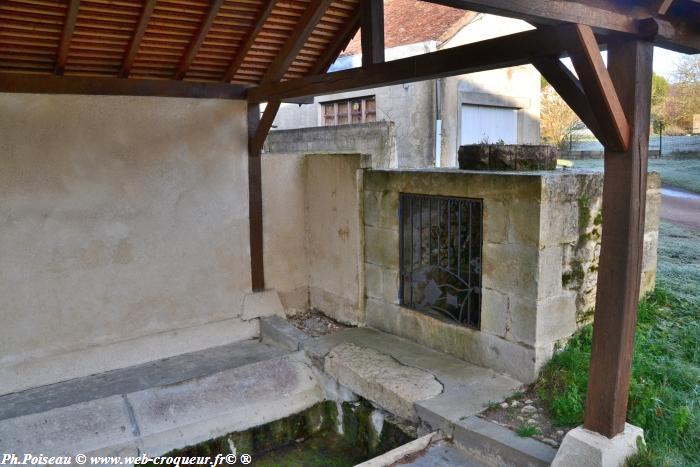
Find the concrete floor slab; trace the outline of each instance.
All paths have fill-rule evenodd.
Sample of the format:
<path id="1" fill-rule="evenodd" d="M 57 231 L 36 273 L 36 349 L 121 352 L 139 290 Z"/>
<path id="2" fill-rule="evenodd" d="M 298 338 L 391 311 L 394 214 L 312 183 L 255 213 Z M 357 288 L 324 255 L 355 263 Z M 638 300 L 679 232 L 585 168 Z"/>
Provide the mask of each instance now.
<path id="1" fill-rule="evenodd" d="M 256 340 L 250 340 L 207 349 L 117 370 L 0 396 L 0 420 L 41 412 L 82 402 L 104 398 L 114 395 L 131 393 L 152 387 L 173 384 L 199 377 L 284 355 L 285 351 L 273 346 L 262 344 Z"/>

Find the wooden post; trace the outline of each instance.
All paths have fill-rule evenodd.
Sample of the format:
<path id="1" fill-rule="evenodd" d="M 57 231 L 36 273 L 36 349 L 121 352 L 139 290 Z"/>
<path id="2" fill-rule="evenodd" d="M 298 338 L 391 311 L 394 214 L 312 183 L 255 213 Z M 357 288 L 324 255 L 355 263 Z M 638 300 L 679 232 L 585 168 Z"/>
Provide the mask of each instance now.
<path id="1" fill-rule="evenodd" d="M 611 438 L 623 431 L 626 416 L 642 264 L 646 194 L 653 47 L 652 43 L 631 38 L 617 38 L 608 42 L 608 70 L 630 127 L 630 143 L 627 152 L 615 152 L 606 148 L 604 177 L 602 242 L 598 278 L 591 361 L 584 427 Z"/>
<path id="2" fill-rule="evenodd" d="M 384 27 L 384 17 L 383 0 L 360 0 L 361 24 L 362 67 L 365 67 L 384 62 L 385 58 Z"/>
<path id="3" fill-rule="evenodd" d="M 264 263 L 263 232 L 262 176 L 261 171 L 261 153 L 264 142 L 271 127 L 280 105 L 279 101 L 268 102 L 262 120 L 260 116 L 260 108 L 258 104 L 248 104 L 248 172 L 249 194 L 249 212 L 251 272 L 251 283 L 253 291 L 260 291 L 265 289 Z"/>

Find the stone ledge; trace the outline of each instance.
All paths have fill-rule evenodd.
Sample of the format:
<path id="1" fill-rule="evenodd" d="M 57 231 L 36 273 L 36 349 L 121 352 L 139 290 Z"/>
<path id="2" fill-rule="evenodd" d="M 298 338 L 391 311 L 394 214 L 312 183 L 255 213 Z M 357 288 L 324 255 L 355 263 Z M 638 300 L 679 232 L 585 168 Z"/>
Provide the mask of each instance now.
<path id="1" fill-rule="evenodd" d="M 488 465 L 511 466 L 549 466 L 556 454 L 555 449 L 534 439 L 520 437 L 511 430 L 486 420 L 473 416 L 455 425 L 453 435 L 454 442 L 458 444 L 472 456 Z"/>

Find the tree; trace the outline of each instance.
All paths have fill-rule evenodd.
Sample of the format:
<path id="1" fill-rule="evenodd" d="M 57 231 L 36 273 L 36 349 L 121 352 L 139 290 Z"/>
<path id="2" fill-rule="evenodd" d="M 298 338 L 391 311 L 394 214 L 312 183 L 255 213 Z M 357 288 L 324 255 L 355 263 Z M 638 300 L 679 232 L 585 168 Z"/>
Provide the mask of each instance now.
<path id="1" fill-rule="evenodd" d="M 692 132 L 693 114 L 700 114 L 700 56 L 685 56 L 678 64 L 665 99 L 658 104 L 657 110 L 659 117 L 663 119 L 671 132 L 688 133 Z"/>
<path id="2" fill-rule="evenodd" d="M 548 84 L 543 90 L 541 96 L 541 117 L 540 119 L 542 139 L 549 144 L 553 144 L 561 148 L 565 148 L 567 143 L 571 137 L 575 136 L 577 132 L 585 127 L 577 116 L 561 98 L 556 92 L 552 86 Z"/>
<path id="3" fill-rule="evenodd" d="M 665 128 L 666 122 L 666 117 L 664 114 L 664 106 L 670 87 L 668 81 L 663 77 L 653 72 L 652 79 L 651 112 L 651 118 L 654 132 L 659 133 Z"/>

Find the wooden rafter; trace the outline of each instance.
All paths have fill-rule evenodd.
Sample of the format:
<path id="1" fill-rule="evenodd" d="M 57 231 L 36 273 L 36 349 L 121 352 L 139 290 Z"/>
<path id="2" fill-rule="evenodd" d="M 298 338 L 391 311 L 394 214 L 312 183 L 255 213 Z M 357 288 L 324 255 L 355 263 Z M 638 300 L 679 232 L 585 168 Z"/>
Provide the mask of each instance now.
<path id="1" fill-rule="evenodd" d="M 80 0 L 70 0 L 68 6 L 63 28 L 61 39 L 57 54 L 57 57 L 54 69 L 54 74 L 59 75 L 63 75 L 68 56 L 70 45 L 77 20 L 77 17 L 80 5 Z"/>
<path id="2" fill-rule="evenodd" d="M 385 58 L 384 31 L 384 15 L 383 0 L 360 0 L 361 24 L 362 67 L 366 67 L 378 63 L 384 62 Z"/>
<path id="3" fill-rule="evenodd" d="M 334 41 L 330 43 L 324 52 L 319 58 L 309 74 L 314 75 L 321 73 L 325 73 L 356 34 L 360 26 L 360 10 L 356 9 L 354 13 L 338 32 Z"/>
<path id="4" fill-rule="evenodd" d="M 597 120 L 591 108 L 584 90 L 579 80 L 574 75 L 558 57 L 544 57 L 533 60 L 533 64 L 542 75 L 552 86 L 567 104 L 577 115 L 588 128 L 599 140 L 604 137 Z"/>
<path id="5" fill-rule="evenodd" d="M 120 73 L 120 77 L 124 78 L 128 77 L 132 67 L 142 39 L 145 33 L 155 6 L 156 0 L 146 0 L 144 4 L 140 17 L 123 61 Z"/>
<path id="6" fill-rule="evenodd" d="M 284 76 L 288 68 L 294 60 L 305 43 L 321 19 L 332 2 L 332 0 L 311 0 L 297 27 L 276 56 L 266 72 L 262 80 L 263 83 L 274 82 L 281 80 Z"/>
<path id="7" fill-rule="evenodd" d="M 213 24 L 215 19 L 219 12 L 224 0 L 213 0 L 210 5 L 207 14 L 200 27 L 197 33 L 193 38 L 188 47 L 187 51 L 180 62 L 175 74 L 174 79 L 179 80 L 183 79 L 210 29 Z"/>
<path id="8" fill-rule="evenodd" d="M 119 95 L 204 98 L 243 99 L 247 87 L 242 85 L 217 83 L 204 83 L 164 80 L 80 77 L 76 76 L 45 76 L 33 74 L 0 73 L 0 92 L 55 94 Z"/>
<path id="9" fill-rule="evenodd" d="M 222 81 L 229 82 L 234 79 L 235 76 L 240 67 L 243 63 L 248 53 L 254 44 L 257 37 L 272 11 L 276 2 L 275 0 L 267 0 L 255 21 L 255 22 L 253 27 L 246 37 L 236 54 L 233 60 L 229 65 L 223 77 Z"/>
<path id="10" fill-rule="evenodd" d="M 357 90 L 408 82 L 412 82 L 531 63 L 533 59 L 545 56 L 559 56 L 563 51 L 563 47 L 556 40 L 552 40 L 552 31 L 544 29 L 518 33 L 430 53 L 381 63 L 362 69 L 358 68 L 340 71 L 328 74 L 318 74 L 282 82 L 264 83 L 249 90 L 247 99 L 251 102 L 258 102 L 327 94 L 343 91 Z"/>
<path id="11" fill-rule="evenodd" d="M 685 18 L 660 18 L 655 8 L 649 8 L 636 2 L 602 2 L 598 0 L 555 1 L 549 0 L 425 0 L 429 2 L 474 11 L 521 19 L 537 25 L 558 25 L 564 23 L 572 23 L 590 26 L 600 33 L 624 33 L 646 38 L 650 30 L 649 23 L 653 21 L 657 45 L 685 53 L 700 53 L 700 35 L 695 27 L 688 23 Z M 641 21 L 647 19 L 646 25 Z"/>
<path id="12" fill-rule="evenodd" d="M 600 129 L 601 143 L 608 149 L 620 151 L 625 151 L 629 148 L 630 140 L 630 127 L 616 91 L 602 57 L 595 37 L 591 28 L 583 25 L 569 25 L 559 28 L 560 36 L 566 47 L 592 110 L 596 117 Z"/>

